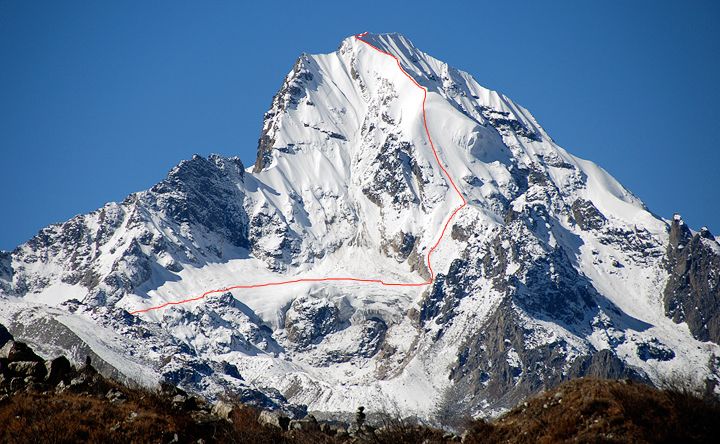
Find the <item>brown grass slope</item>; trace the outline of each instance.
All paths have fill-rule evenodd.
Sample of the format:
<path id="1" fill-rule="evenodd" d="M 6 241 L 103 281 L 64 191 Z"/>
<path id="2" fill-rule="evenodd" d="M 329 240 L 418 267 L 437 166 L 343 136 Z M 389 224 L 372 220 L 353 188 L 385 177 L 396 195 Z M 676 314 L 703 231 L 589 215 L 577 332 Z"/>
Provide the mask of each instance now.
<path id="1" fill-rule="evenodd" d="M 285 431 L 257 423 L 259 411 L 245 406 L 237 406 L 226 419 L 210 415 L 198 415 L 195 409 L 179 408 L 160 393 L 116 386 L 125 395 L 123 402 L 112 402 L 104 397 L 89 394 L 23 391 L 16 393 L 0 402 L 0 442 L 17 443 L 67 443 L 78 442 L 111 443 L 227 442 L 232 443 L 325 443 L 352 442 L 387 443 L 440 443 L 459 439 L 436 429 L 413 425 L 401 420 L 388 420 L 385 427 L 372 432 L 342 437 L 332 436 L 320 431 Z M 720 408 L 714 403 L 677 390 L 659 390 L 637 383 L 579 378 L 531 399 L 494 421 L 473 421 L 463 436 L 464 443 L 687 443 L 720 442 Z"/>
<path id="2" fill-rule="evenodd" d="M 578 379 L 565 383 L 557 388 L 535 397 L 518 406 L 493 422 L 476 421 L 468 430 L 466 442 L 471 443 L 695 443 L 720 442 L 720 410 L 716 400 L 703 398 L 687 390 L 674 388 L 659 390 L 643 384 L 633 382 L 590 379 Z"/>
<path id="3" fill-rule="evenodd" d="M 458 442 L 460 436 L 380 412 L 369 412 L 374 418 L 373 425 L 367 424 L 365 415 L 359 410 L 354 426 L 335 421 L 319 422 L 312 416 L 294 421 L 277 413 L 263 412 L 237 402 L 221 402 L 214 405 L 163 382 L 157 390 L 125 386 L 103 376 L 93 367 L 89 357 L 83 367 L 75 367 L 63 357 L 43 361 L 26 343 L 18 342 L 0 325 L 0 443 L 212 443 L 371 443 L 382 444 Z M 636 382 L 589 379 L 577 379 L 534 397 L 494 421 L 471 421 L 461 439 L 467 443 L 553 443 L 572 442 L 691 443 L 720 442 L 720 408 L 717 399 L 699 396 L 676 381 L 667 390 L 659 390 Z"/>

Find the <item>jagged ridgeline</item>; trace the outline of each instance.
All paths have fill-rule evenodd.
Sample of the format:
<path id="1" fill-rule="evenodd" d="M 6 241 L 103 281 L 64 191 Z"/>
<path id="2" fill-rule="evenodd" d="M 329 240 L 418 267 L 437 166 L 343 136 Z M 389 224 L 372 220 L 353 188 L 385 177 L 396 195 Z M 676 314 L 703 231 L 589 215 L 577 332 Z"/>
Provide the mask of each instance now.
<path id="1" fill-rule="evenodd" d="M 573 156 L 555 143 L 528 111 L 501 94 L 482 87 L 470 76 L 420 51 L 407 38 L 393 33 L 346 38 L 334 53 L 300 56 L 273 99 L 261 130 L 256 163 L 248 168 L 237 158 L 195 156 L 180 163 L 156 186 L 64 223 L 50 226 L 13 251 L 0 254 L 0 321 L 43 356 L 66 354 L 75 362 L 90 354 L 101 372 L 149 386 L 166 381 L 213 399 L 229 394 L 266 408 L 311 410 L 319 416 L 352 415 L 360 404 L 373 411 L 396 407 L 405 414 L 438 421 L 469 415 L 495 415 L 543 389 L 580 376 L 629 378 L 654 384 L 676 374 L 714 394 L 718 379 L 720 245 L 707 228 L 694 233 L 679 216 L 669 221 L 650 212 L 643 203 L 596 164 Z M 399 282 L 422 282 L 428 279 L 427 254 L 460 201 L 438 164 L 423 125 L 422 92 L 399 68 L 395 60 L 377 49 L 396 55 L 407 75 L 427 90 L 427 125 L 440 159 L 468 203 L 451 222 L 431 262 L 437 276 L 432 285 L 407 288 L 345 282 L 309 283 L 221 292 L 198 301 L 133 315 L 129 313 L 229 286 L 321 277 L 354 277 Z"/>

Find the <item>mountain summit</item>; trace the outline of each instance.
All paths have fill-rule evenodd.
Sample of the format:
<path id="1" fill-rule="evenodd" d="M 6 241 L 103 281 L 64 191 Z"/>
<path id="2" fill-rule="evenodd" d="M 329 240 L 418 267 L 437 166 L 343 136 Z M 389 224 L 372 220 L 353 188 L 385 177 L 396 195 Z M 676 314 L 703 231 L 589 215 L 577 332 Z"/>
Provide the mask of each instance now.
<path id="1" fill-rule="evenodd" d="M 72 350 L 77 358 L 92 353 L 101 370 L 149 385 L 165 380 L 211 397 L 234 391 L 246 400 L 280 409 L 301 403 L 317 413 L 351 412 L 361 404 L 377 411 L 393 403 L 405 412 L 439 420 L 459 414 L 494 415 L 533 393 L 572 378 L 587 375 L 658 382 L 678 373 L 714 391 L 720 374 L 720 245 L 708 231 L 692 232 L 679 217 L 662 220 L 599 166 L 574 156 L 555 144 L 529 112 L 503 95 L 480 86 L 471 76 L 422 52 L 400 34 L 365 34 L 346 38 L 335 53 L 301 56 L 285 79 L 264 118 L 255 166 L 246 169 L 238 158 L 196 156 L 179 164 L 156 186 L 44 230 L 12 252 L 0 253 L 0 319 L 16 337 L 31 343 L 41 353 Z M 316 282 L 327 277 L 351 277 L 373 282 Z M 414 286 L 381 285 L 377 282 L 419 284 Z M 262 286 L 292 279 L 293 285 Z M 130 314 L 166 304 L 165 308 Z"/>

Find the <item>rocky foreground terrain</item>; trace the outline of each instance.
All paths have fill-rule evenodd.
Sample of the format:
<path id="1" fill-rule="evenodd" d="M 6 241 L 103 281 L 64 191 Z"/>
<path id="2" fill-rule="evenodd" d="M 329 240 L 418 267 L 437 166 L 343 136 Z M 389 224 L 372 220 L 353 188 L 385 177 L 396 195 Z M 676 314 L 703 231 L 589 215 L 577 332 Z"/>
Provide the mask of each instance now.
<path id="1" fill-rule="evenodd" d="M 46 361 L 24 343 L 15 340 L 0 323 L 0 442 L 20 443 L 111 442 L 203 443 L 220 442 L 243 443 L 434 443 L 463 442 L 468 443 L 643 442 L 694 443 L 711 442 L 720 432 L 720 405 L 716 399 L 701 397 L 680 386 L 659 390 L 631 380 L 615 381 L 583 378 L 571 381 L 530 399 L 493 421 L 464 419 L 462 430 L 449 431 L 427 426 L 418 421 L 404 418 L 393 412 L 359 413 L 352 422 L 319 421 L 312 415 L 293 419 L 278 412 L 258 409 L 229 399 L 211 403 L 168 384 L 162 384 L 156 391 L 128 386 L 104 377 L 93 367 L 90 359 L 78 369 L 62 356 Z"/>

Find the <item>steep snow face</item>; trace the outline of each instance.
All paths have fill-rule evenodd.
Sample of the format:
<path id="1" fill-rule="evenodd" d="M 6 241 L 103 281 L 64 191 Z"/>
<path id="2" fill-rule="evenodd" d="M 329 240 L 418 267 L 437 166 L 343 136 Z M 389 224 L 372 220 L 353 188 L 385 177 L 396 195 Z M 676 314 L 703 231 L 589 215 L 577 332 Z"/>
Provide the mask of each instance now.
<path id="1" fill-rule="evenodd" d="M 494 414 L 536 391 L 570 377 L 588 375 L 658 380 L 679 371 L 714 387 L 720 365 L 718 345 L 700 341 L 715 338 L 717 313 L 707 301 L 717 285 L 687 285 L 692 276 L 718 276 L 718 244 L 709 233 L 695 240 L 696 260 L 708 265 L 694 272 L 668 234 L 669 224 L 650 213 L 636 197 L 594 163 L 574 157 L 553 142 L 528 111 L 501 94 L 482 87 L 472 77 L 420 51 L 401 34 L 365 35 L 345 39 L 335 53 L 300 56 L 265 114 L 255 166 L 245 169 L 237 158 L 197 157 L 179 164 L 159 185 L 60 225 L 48 227 L 13 252 L 0 254 L 0 288 L 10 301 L 2 313 L 5 324 L 20 324 L 30 311 L 59 321 L 128 377 L 155 375 L 211 396 L 229 389 L 264 405 L 303 404 L 318 412 L 348 412 L 360 405 L 379 410 L 393 403 L 406 412 L 440 420 L 458 413 Z M 452 214 L 465 199 L 468 203 L 452 220 L 431 260 L 436 279 L 428 286 L 405 287 L 346 281 L 314 282 L 319 277 L 377 279 L 392 283 L 423 283 L 431 277 L 426 258 Z M 128 340 L 93 341 L 85 329 L 91 322 Z M 197 300 L 133 316 L 126 313 L 189 298 Z M 292 280 L 293 284 L 224 291 L 228 286 L 275 283 Z M 42 341 L 48 339 L 28 328 L 23 339 Z M 711 319 L 710 337 L 702 331 L 704 319 Z M 122 366 L 121 355 L 132 354 L 132 365 Z M 201 299 L 208 290 L 224 290 Z M 701 314 L 685 313 L 701 305 Z M 458 195 L 441 166 L 458 187 Z M 42 304 L 58 306 L 43 312 Z"/>

